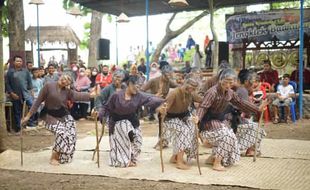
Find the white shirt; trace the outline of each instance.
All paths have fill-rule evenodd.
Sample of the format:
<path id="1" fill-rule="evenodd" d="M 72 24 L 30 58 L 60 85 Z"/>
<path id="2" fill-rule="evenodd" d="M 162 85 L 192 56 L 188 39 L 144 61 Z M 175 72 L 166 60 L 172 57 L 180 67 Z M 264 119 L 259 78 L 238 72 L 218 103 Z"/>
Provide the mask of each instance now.
<path id="1" fill-rule="evenodd" d="M 296 93 L 294 91 L 294 89 L 292 85 L 282 86 L 284 85 L 280 84 L 277 89 L 277 93 L 281 95 L 281 96 L 285 98 L 289 98 L 289 95 Z"/>

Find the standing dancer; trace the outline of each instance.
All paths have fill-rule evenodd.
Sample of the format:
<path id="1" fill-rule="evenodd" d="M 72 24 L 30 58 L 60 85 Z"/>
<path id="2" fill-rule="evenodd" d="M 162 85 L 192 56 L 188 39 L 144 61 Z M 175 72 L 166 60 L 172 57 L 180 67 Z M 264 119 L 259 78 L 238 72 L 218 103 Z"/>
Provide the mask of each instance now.
<path id="1" fill-rule="evenodd" d="M 41 112 L 40 116 L 46 123 L 46 128 L 54 133 L 56 137 L 50 161 L 50 164 L 55 165 L 67 163 L 71 162 L 74 154 L 76 142 L 76 124 L 68 109 L 68 105 L 67 104 L 68 100 L 79 101 L 89 101 L 90 97 L 95 97 L 97 93 L 93 92 L 91 94 L 83 92 L 75 92 L 69 88 L 72 82 L 72 78 L 68 75 L 62 75 L 57 82 L 52 82 L 45 84 L 42 90 L 41 90 L 37 99 L 26 116 L 22 120 L 22 124 L 26 123 L 29 119 L 37 110 L 43 101 L 45 104 L 45 106 Z"/>
<path id="2" fill-rule="evenodd" d="M 142 138 L 139 120 L 136 113 L 137 109 L 144 105 L 144 106 L 149 107 L 155 109 L 163 102 L 163 99 L 153 96 L 148 95 L 144 93 L 139 92 L 138 87 L 138 77 L 134 76 L 130 76 L 127 81 L 127 88 L 119 92 L 114 93 L 110 98 L 108 102 L 104 107 L 104 115 L 109 117 L 109 123 L 110 157 L 109 162 L 110 166 L 119 167 L 132 167 L 136 166 L 137 162 L 137 158 L 141 151 Z"/>
<path id="3" fill-rule="evenodd" d="M 170 138 L 173 144 L 173 154 L 169 161 L 174 164 L 175 164 L 178 169 L 186 170 L 190 168 L 183 159 L 184 153 L 187 155 L 187 161 L 193 158 L 196 158 L 197 141 L 195 131 L 195 124 L 191 120 L 190 116 L 189 107 L 195 102 L 202 103 L 202 98 L 195 93 L 199 83 L 192 79 L 187 79 L 183 85 L 170 92 L 166 98 L 166 102 L 167 106 L 163 105 L 159 108 L 160 114 L 165 115 L 165 119 L 164 123 L 166 127 L 170 132 Z"/>
<path id="4" fill-rule="evenodd" d="M 213 169 L 219 171 L 223 171 L 226 169 L 224 167 L 232 165 L 240 159 L 240 152 L 239 147 L 238 140 L 231 127 L 229 122 L 226 117 L 225 111 L 230 102 L 234 106 L 240 109 L 241 111 L 259 114 L 261 110 L 265 107 L 266 103 L 262 104 L 259 108 L 250 102 L 242 100 L 238 96 L 231 88 L 235 81 L 237 77 L 233 69 L 226 69 L 222 71 L 219 77 L 219 83 L 208 90 L 205 95 L 203 101 L 200 105 L 198 111 L 198 115 L 200 123 L 200 128 L 202 137 L 206 139 L 213 147 L 212 153 L 214 157 L 213 165 Z"/>

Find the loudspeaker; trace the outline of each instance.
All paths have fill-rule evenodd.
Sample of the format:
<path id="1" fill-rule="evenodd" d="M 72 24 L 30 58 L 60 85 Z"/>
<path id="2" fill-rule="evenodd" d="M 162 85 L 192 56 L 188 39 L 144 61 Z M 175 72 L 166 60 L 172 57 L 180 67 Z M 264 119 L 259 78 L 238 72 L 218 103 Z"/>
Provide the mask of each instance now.
<path id="1" fill-rule="evenodd" d="M 109 60 L 110 58 L 110 40 L 106 39 L 99 39 L 98 41 L 98 45 L 97 60 Z"/>
<path id="2" fill-rule="evenodd" d="M 219 63 L 217 64 L 220 64 L 222 60 L 227 60 L 228 63 L 229 61 L 229 46 L 228 42 L 219 42 L 219 52 L 218 59 Z"/>

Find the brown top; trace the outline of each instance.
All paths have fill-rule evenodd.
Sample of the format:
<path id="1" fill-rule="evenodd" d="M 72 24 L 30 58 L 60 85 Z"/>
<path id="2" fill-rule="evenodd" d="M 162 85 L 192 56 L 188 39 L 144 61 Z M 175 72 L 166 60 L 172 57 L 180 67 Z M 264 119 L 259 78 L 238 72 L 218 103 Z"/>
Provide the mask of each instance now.
<path id="1" fill-rule="evenodd" d="M 190 105 L 194 102 L 201 103 L 202 101 L 202 97 L 201 97 L 196 93 L 189 94 L 185 92 L 183 88 L 179 87 L 169 92 L 169 93 L 166 99 L 167 108 L 167 112 L 170 113 L 176 114 L 179 113 L 183 113 L 187 111 Z"/>
<path id="2" fill-rule="evenodd" d="M 35 113 L 43 101 L 44 103 L 46 108 L 49 109 L 59 109 L 62 107 L 64 107 L 68 109 L 68 105 L 67 104 L 68 100 L 77 101 L 87 101 L 91 98 L 90 97 L 89 93 L 78 92 L 68 89 L 60 89 L 58 86 L 57 82 L 52 82 L 45 84 L 43 88 L 41 90 L 37 99 L 32 106 L 30 110 L 31 113 Z M 53 123 L 57 121 L 57 118 L 51 118 L 53 117 L 48 115 L 45 119 L 47 123 Z"/>
<path id="3" fill-rule="evenodd" d="M 141 91 L 143 91 L 145 92 L 150 90 L 151 94 L 154 94 L 159 97 L 165 98 L 169 92 L 169 89 L 172 88 L 176 88 L 178 85 L 173 81 L 168 79 L 168 80 L 163 77 L 164 76 L 160 76 L 158 77 L 157 77 L 148 81 L 145 85 L 142 86 Z"/>

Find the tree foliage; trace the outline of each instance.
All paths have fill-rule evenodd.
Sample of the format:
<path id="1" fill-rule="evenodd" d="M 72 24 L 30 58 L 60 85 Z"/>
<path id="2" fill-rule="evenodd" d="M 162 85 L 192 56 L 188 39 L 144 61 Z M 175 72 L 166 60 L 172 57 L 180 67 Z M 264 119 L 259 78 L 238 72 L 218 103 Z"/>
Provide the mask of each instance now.
<path id="1" fill-rule="evenodd" d="M 1 31 L 1 35 L 4 37 L 8 37 L 8 12 L 7 2 L 5 0 L 4 2 L 4 6 L 0 8 L 2 9 L 1 12 L 2 13 L 1 18 L 2 26 Z"/>

